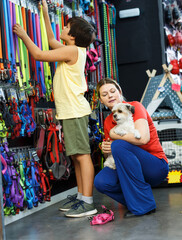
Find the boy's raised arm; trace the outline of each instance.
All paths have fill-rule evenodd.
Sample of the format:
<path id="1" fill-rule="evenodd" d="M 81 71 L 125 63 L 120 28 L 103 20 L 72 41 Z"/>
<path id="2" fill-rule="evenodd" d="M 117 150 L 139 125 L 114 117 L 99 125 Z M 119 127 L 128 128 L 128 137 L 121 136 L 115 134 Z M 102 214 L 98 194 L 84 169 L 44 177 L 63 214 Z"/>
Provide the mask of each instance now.
<path id="1" fill-rule="evenodd" d="M 52 49 L 59 48 L 63 46 L 64 46 L 64 45 L 55 39 L 52 29 L 50 21 L 48 12 L 48 8 L 46 0 L 42 0 L 42 7 L 45 23 L 46 29 L 48 40 L 49 45 Z M 39 11 L 41 6 L 40 2 L 39 1 Z"/>
<path id="2" fill-rule="evenodd" d="M 63 61 L 72 64 L 76 62 L 78 55 L 78 51 L 76 46 L 64 46 L 60 48 L 60 47 L 55 49 L 46 51 L 42 51 L 39 47 L 37 47 L 27 34 L 20 24 L 15 24 L 13 27 L 13 32 L 20 38 L 21 38 L 28 50 L 34 59 L 38 61 L 51 62 Z"/>

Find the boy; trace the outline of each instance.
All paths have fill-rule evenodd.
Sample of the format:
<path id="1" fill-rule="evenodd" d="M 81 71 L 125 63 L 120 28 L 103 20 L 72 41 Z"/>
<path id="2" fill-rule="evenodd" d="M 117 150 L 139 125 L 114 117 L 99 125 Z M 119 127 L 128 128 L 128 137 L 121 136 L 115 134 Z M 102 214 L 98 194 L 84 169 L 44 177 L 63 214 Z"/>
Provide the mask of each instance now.
<path id="1" fill-rule="evenodd" d="M 62 30 L 60 39 L 66 42 L 66 46 L 62 44 L 54 38 L 54 36 L 49 18 L 47 4 L 45 0 L 42 0 L 43 10 L 44 17 L 49 44 L 52 50 L 46 51 L 41 51 L 31 40 L 23 29 L 19 24 L 14 25 L 13 30 L 23 41 L 33 58 L 38 61 L 54 62 L 58 62 L 57 68 L 54 76 L 53 85 L 54 98 L 56 109 L 56 118 L 62 121 L 66 151 L 67 155 L 71 157 L 74 163 L 78 190 L 77 196 L 72 196 L 62 202 L 60 210 L 66 211 L 65 216 L 70 217 L 81 217 L 91 215 L 97 213 L 93 203 L 93 191 L 94 169 L 90 154 L 90 150 L 88 132 L 88 116 L 91 112 L 89 104 L 85 98 L 84 93 L 87 89 L 84 73 L 86 58 L 86 49 L 95 38 L 95 30 L 87 21 L 79 17 L 69 19 L 66 27 Z"/>

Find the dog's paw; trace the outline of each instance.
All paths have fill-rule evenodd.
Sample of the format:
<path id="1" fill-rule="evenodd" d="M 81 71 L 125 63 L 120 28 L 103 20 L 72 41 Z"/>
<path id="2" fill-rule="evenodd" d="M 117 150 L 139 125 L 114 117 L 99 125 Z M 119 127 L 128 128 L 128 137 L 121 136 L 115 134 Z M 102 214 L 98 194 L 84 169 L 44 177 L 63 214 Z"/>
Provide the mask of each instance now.
<path id="1" fill-rule="evenodd" d="M 106 162 L 104 162 L 104 167 L 108 167 L 115 170 L 116 168 L 115 164 L 113 163 L 111 164 L 110 162 L 110 164 Z"/>
<path id="2" fill-rule="evenodd" d="M 138 130 L 135 130 L 134 136 L 136 137 L 134 138 L 140 139 L 141 137 L 141 136 Z"/>
<path id="3" fill-rule="evenodd" d="M 123 130 L 122 130 L 115 128 L 114 131 L 117 135 L 123 136 L 126 135 L 127 131 Z"/>

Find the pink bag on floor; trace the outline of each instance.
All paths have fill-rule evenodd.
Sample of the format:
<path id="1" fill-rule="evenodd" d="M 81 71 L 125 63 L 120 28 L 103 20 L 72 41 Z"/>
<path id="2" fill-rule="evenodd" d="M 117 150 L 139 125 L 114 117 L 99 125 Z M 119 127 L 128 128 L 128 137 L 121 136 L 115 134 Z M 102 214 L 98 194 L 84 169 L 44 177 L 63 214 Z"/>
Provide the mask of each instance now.
<path id="1" fill-rule="evenodd" d="M 103 204 L 102 207 L 104 211 L 104 213 L 98 214 L 95 216 L 89 218 L 90 222 L 90 225 L 101 225 L 105 224 L 110 221 L 114 220 L 114 214 L 112 210 L 108 210 Z M 110 213 L 105 213 L 108 212 Z"/>

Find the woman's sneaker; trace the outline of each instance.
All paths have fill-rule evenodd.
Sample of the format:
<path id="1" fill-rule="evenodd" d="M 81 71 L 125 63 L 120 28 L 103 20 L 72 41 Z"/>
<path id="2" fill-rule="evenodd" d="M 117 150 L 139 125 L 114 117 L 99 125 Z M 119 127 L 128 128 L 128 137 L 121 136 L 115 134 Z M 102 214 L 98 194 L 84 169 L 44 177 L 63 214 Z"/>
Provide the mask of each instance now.
<path id="1" fill-rule="evenodd" d="M 83 201 L 79 201 L 79 202 L 74 204 L 71 209 L 64 214 L 67 217 L 80 217 L 89 216 L 97 213 L 97 209 L 95 209 L 94 204 L 89 204 Z"/>
<path id="2" fill-rule="evenodd" d="M 77 194 L 73 195 L 68 195 L 66 199 L 62 200 L 60 204 L 61 206 L 59 208 L 60 211 L 67 211 L 71 209 L 73 205 L 79 202 L 81 200 L 77 199 Z"/>

